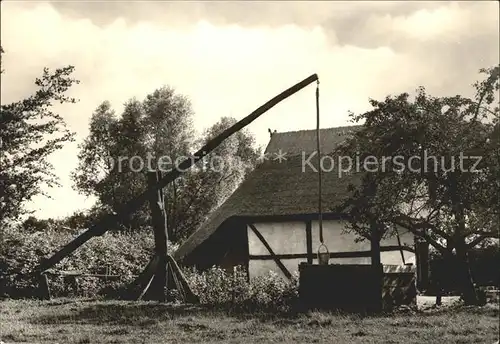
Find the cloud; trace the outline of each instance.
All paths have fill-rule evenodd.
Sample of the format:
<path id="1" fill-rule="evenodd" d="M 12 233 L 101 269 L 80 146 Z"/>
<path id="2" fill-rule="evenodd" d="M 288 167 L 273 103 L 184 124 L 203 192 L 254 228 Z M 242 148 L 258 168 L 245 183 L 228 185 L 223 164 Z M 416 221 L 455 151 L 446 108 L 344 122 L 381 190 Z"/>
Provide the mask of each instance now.
<path id="1" fill-rule="evenodd" d="M 236 24 L 244 26 L 259 26 L 269 28 L 290 24 L 294 24 L 303 27 L 321 25 L 327 25 L 333 21 L 358 19 L 365 20 L 368 16 L 381 14 L 402 15 L 411 13 L 422 8 L 435 8 L 443 5 L 437 1 L 424 2 L 410 2 L 380 1 L 374 2 L 330 1 L 295 1 L 283 2 L 261 1 L 229 1 L 149 2 L 147 6 L 140 2 L 120 2 L 116 1 L 100 2 L 82 2 L 76 1 L 52 1 L 53 6 L 62 13 L 74 17 L 92 18 L 97 25 L 107 25 L 119 17 L 124 17 L 131 23 L 136 23 L 141 21 L 166 23 L 170 25 L 190 25 L 194 22 L 201 20 L 208 20 L 216 25 L 227 25 Z"/>
<path id="2" fill-rule="evenodd" d="M 477 77 L 477 69 L 498 63 L 498 13 L 490 3 L 360 2 L 275 3 L 271 2 L 115 2 L 86 3 L 66 1 L 52 3 L 3 1 L 2 5 L 2 23 L 1 42 L 6 52 L 3 63 L 7 73 L 2 78 L 2 103 L 18 100 L 33 92 L 33 82 L 45 66 L 55 68 L 69 64 L 76 65 L 75 76 L 82 81 L 72 91 L 72 95 L 80 99 L 80 103 L 57 108 L 80 140 L 85 137 L 91 112 L 104 100 L 109 100 L 119 114 L 125 101 L 132 97 L 141 98 L 166 83 L 191 98 L 195 112 L 195 124 L 198 131 L 216 122 L 219 117 L 230 115 L 240 119 L 281 91 L 313 73 L 318 73 L 321 80 L 321 110 L 323 127 L 347 124 L 347 110 L 363 111 L 368 108 L 368 98 L 380 98 L 390 93 L 412 92 L 418 85 L 425 85 L 432 94 L 470 94 L 470 85 Z M 248 127 L 256 136 L 259 144 L 264 145 L 268 142 L 267 127 L 281 131 L 315 128 L 314 86 L 310 86 L 277 106 Z M 69 173 L 76 165 L 77 145 L 69 145 L 51 158 L 65 187 L 52 191 L 54 200 L 37 199 L 32 205 L 44 216 L 64 215 L 74 209 L 90 204 L 70 189 Z"/>

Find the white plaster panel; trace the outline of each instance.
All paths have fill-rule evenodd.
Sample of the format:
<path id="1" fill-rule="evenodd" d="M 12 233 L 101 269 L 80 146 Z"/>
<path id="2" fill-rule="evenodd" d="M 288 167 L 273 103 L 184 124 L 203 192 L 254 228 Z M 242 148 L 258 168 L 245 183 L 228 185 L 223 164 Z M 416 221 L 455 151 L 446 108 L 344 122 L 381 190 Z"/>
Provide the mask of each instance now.
<path id="1" fill-rule="evenodd" d="M 259 223 L 253 224 L 262 235 L 272 249 L 277 254 L 287 254 L 306 253 L 307 249 L 305 229 L 306 226 L 304 222 L 278 222 L 274 223 Z M 248 227 L 249 255 L 269 255 L 269 252 L 250 227 Z"/>

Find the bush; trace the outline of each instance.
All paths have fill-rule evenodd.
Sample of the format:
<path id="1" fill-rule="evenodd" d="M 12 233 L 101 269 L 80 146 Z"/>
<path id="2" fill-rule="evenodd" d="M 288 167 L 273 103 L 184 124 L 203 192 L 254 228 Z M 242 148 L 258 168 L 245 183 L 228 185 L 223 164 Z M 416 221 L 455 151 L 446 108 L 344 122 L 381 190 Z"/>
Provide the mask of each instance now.
<path id="1" fill-rule="evenodd" d="M 298 297 L 298 273 L 294 274 L 292 281 L 288 281 L 271 271 L 267 275 L 255 277 L 248 281 L 246 271 L 241 267 L 236 267 L 232 274 L 218 267 L 214 267 L 204 272 L 198 272 L 194 270 L 187 270 L 185 273 L 188 282 L 192 288 L 194 293 L 198 295 L 202 304 L 218 307 L 223 307 L 241 311 L 267 311 L 287 312 L 293 308 Z"/>
<path id="2" fill-rule="evenodd" d="M 154 245 L 152 231 L 145 229 L 144 233 L 107 233 L 102 236 L 93 238 L 53 268 L 55 271 L 62 270 L 76 270 L 91 274 L 105 274 L 107 267 L 109 274 L 123 276 L 118 279 L 105 281 L 101 278 L 91 278 L 87 277 L 78 279 L 80 292 L 79 296 L 112 296 L 113 291 L 117 290 L 120 285 L 131 282 L 149 260 Z M 46 258 L 80 234 L 66 231 L 58 231 L 53 228 L 48 228 L 43 231 L 23 230 L 23 228 L 8 228 L 4 230 L 0 250 L 0 295 L 11 297 L 31 297 L 35 295 L 38 282 L 28 275 L 40 264 L 42 259 Z M 52 276 L 49 281 L 52 295 L 56 297 L 74 295 L 72 291 L 60 276 Z"/>
<path id="3" fill-rule="evenodd" d="M 121 275 L 119 279 L 107 280 L 100 278 L 78 277 L 78 293 L 74 290 L 68 280 L 60 276 L 50 276 L 49 281 L 52 297 L 62 297 L 75 296 L 118 298 L 123 290 L 143 269 L 153 253 L 154 241 L 151 228 L 145 228 L 142 232 L 124 233 L 114 233 L 110 232 L 98 237 L 94 237 L 53 268 L 56 272 L 61 270 L 78 271 L 88 274 L 102 274 Z M 298 277 L 296 273 L 292 281 L 287 281 L 274 272 L 248 280 L 246 271 L 241 267 L 235 268 L 233 273 L 229 273 L 217 266 L 201 273 L 187 268 L 184 273 L 195 294 L 199 296 L 202 304 L 216 307 L 242 311 L 288 312 L 292 309 L 298 296 Z M 30 276 L 44 257 L 48 257 L 64 245 L 74 239 L 78 232 L 56 230 L 57 226 L 44 224 L 43 231 L 39 231 L 34 220 L 27 226 L 4 229 L 0 250 L 0 296 L 16 298 L 37 296 L 38 281 Z M 170 253 L 177 248 L 173 245 L 169 246 Z M 175 290 L 170 294 L 175 295 Z"/>

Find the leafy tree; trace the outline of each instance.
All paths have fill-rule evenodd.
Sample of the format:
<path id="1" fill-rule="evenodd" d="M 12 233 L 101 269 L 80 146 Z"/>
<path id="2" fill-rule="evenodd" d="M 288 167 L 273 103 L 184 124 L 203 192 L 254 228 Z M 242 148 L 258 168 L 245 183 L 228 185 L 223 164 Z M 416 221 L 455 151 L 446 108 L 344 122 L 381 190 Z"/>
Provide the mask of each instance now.
<path id="1" fill-rule="evenodd" d="M 120 118 L 116 118 L 107 101 L 98 107 L 91 119 L 89 135 L 80 146 L 79 165 L 72 175 L 76 189 L 88 195 L 97 195 L 101 208 L 116 212 L 125 203 L 142 192 L 147 185 L 146 172 L 150 169 L 157 169 L 156 162 L 160 156 L 175 156 L 188 154 L 192 112 L 189 101 L 184 97 L 176 94 L 171 88 L 163 87 L 148 95 L 143 102 L 133 99 L 128 101 Z M 124 219 L 122 225 L 128 228 L 137 228 L 147 224 L 148 218 L 148 206 L 146 203 L 140 210 Z M 166 189 L 167 195 L 171 186 Z"/>
<path id="2" fill-rule="evenodd" d="M 194 232 L 202 223 L 210 212 L 223 202 L 235 189 L 248 173 L 254 168 L 260 152 L 255 146 L 255 140 L 252 134 L 246 130 L 242 130 L 227 139 L 181 179 L 181 183 L 176 200 L 175 208 L 171 205 L 172 200 L 166 200 L 169 211 L 169 219 L 170 234 L 174 241 L 185 238 Z M 238 121 L 232 117 L 222 117 L 219 121 L 204 131 L 202 137 L 198 139 L 197 145 L 201 146 Z"/>
<path id="3" fill-rule="evenodd" d="M 144 146 L 144 138 L 146 131 L 142 124 L 144 120 L 145 115 L 142 103 L 135 99 L 131 99 L 125 105 L 124 111 L 117 123 L 117 129 L 115 133 L 115 141 L 111 151 L 113 157 L 114 163 L 112 167 L 102 180 L 102 189 L 95 190 L 104 209 L 108 208 L 113 211 L 120 209 L 127 201 L 136 196 L 143 191 L 147 182 L 146 173 L 147 166 L 141 169 L 140 161 L 146 160 L 146 149 Z M 147 204 L 144 204 L 137 212 L 128 215 L 121 224 L 127 228 L 137 228 L 146 225 L 148 217 Z M 120 163 L 120 158 L 127 158 Z M 141 160 L 133 160 L 138 156 Z"/>
<path id="4" fill-rule="evenodd" d="M 254 168 L 260 152 L 255 147 L 255 138 L 245 128 L 230 137 L 211 153 L 204 162 L 203 168 L 211 172 L 213 178 L 215 178 L 216 182 L 213 192 L 215 197 L 219 202 L 229 196 L 244 178 L 248 172 Z M 206 143 L 228 128 L 237 123 L 237 120 L 231 117 L 222 117 L 219 121 L 209 128 L 205 130 L 204 136 L 201 140 L 202 145 Z"/>
<path id="5" fill-rule="evenodd" d="M 62 117 L 51 110 L 53 102 L 66 103 L 76 103 L 75 99 L 67 96 L 67 91 L 78 81 L 70 77 L 74 70 L 73 65 L 50 72 L 46 67 L 41 77 L 35 80 L 35 85 L 39 88 L 36 92 L 26 99 L 9 104 L 2 104 L 0 112 L 0 211 L 0 224 L 14 221 L 27 212 L 23 206 L 36 195 L 42 194 L 49 197 L 42 189 L 44 185 L 51 187 L 59 185 L 57 176 L 52 172 L 53 168 L 47 159 L 51 153 L 63 147 L 64 143 L 73 140 L 74 134 L 68 130 Z"/>
<path id="6" fill-rule="evenodd" d="M 116 145 L 118 120 L 117 120 L 109 102 L 106 101 L 99 105 L 91 117 L 88 136 L 83 143 L 79 145 L 80 150 L 78 157 L 80 162 L 79 167 L 81 171 L 75 179 L 77 189 L 87 196 L 93 195 L 96 190 L 100 193 L 108 195 L 111 199 L 112 204 L 116 203 L 113 187 L 108 190 L 108 185 L 101 179 L 112 169 L 113 149 Z"/>
<path id="7" fill-rule="evenodd" d="M 459 283 L 465 303 L 478 303 L 468 264 L 468 252 L 482 241 L 492 237 L 498 237 L 500 206 L 499 112 L 495 102 L 495 94 L 499 89 L 499 67 L 480 70 L 486 77 L 483 81 L 475 83 L 476 95 L 473 100 L 459 96 L 438 98 L 428 95 L 423 87 L 418 90 L 415 100 L 410 100 L 407 94 L 387 98 L 383 101 L 370 100 L 374 109 L 360 115 L 351 115 L 354 122 L 364 121 L 364 126 L 337 150 L 337 154 L 366 162 L 376 157 L 378 164 L 363 175 L 359 185 L 349 185 L 353 196 L 336 211 L 347 211 L 351 215 L 350 228 L 362 237 L 379 239 L 385 235 L 390 235 L 394 225 L 404 226 L 418 237 L 431 245 L 445 257 L 453 258 L 459 262 Z M 477 158 L 463 157 L 482 157 L 476 167 Z M 385 164 L 382 157 L 389 157 Z"/>
<path id="8" fill-rule="evenodd" d="M 187 97 L 175 93 L 174 89 L 170 87 L 162 87 L 146 97 L 144 105 L 146 115 L 143 126 L 146 131 L 145 149 L 151 155 L 151 168 L 166 171 L 170 170 L 178 162 L 189 156 L 194 143 L 193 112 L 191 103 Z M 170 240 L 177 241 L 183 229 L 181 215 L 185 210 L 186 199 L 190 191 L 186 187 L 189 176 L 185 175 L 175 180 L 164 188 L 165 204 Z"/>
<path id="9" fill-rule="evenodd" d="M 89 135 L 82 144 L 79 156 L 79 165 L 73 174 L 76 189 L 88 195 L 96 195 L 99 200 L 99 207 L 114 211 L 141 192 L 147 185 L 146 171 L 150 168 L 166 171 L 174 167 L 176 163 L 189 156 L 195 145 L 199 145 L 236 122 L 234 118 L 224 118 L 203 133 L 202 137 L 195 141 L 192 118 L 193 114 L 190 102 L 186 97 L 176 94 L 171 87 L 163 87 L 149 94 L 143 102 L 133 99 L 126 103 L 125 110 L 120 118 L 115 118 L 109 104 L 105 103 L 98 107 L 91 119 Z M 209 212 L 231 192 L 253 165 L 258 154 L 253 147 L 254 139 L 247 131 L 241 131 L 225 141 L 218 149 L 197 165 L 164 189 L 165 203 L 170 240 L 177 241 L 191 234 L 201 223 Z M 147 204 L 122 224 L 129 228 L 138 228 L 149 223 L 149 210 Z M 139 156 L 146 165 L 138 172 L 140 159 L 130 160 L 134 156 Z M 114 162 L 113 167 L 108 164 L 110 157 Z M 127 158 L 119 164 L 120 157 Z"/>
<path id="10" fill-rule="evenodd" d="M 145 115 L 143 125 L 145 132 L 145 144 L 149 152 L 152 152 L 153 158 L 153 162 L 157 162 L 158 158 L 162 156 L 168 156 L 174 158 L 188 155 L 192 146 L 194 135 L 191 103 L 186 97 L 175 93 L 174 89 L 170 87 L 162 87 L 147 96 L 143 104 Z M 158 166 L 152 166 L 154 169 Z"/>

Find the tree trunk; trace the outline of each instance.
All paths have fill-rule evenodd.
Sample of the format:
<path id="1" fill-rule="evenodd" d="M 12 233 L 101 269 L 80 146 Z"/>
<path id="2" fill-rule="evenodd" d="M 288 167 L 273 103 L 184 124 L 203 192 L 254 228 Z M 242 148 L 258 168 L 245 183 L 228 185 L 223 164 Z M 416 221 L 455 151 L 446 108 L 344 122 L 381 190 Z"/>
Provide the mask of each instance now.
<path id="1" fill-rule="evenodd" d="M 383 308 L 383 302 L 382 298 L 383 290 L 383 268 L 381 262 L 380 234 L 379 227 L 374 221 L 371 225 L 371 233 L 370 237 L 371 247 L 371 264 L 374 272 L 376 276 L 376 282 L 374 286 L 374 303 L 370 309 L 376 313 L 381 312 Z"/>
<path id="2" fill-rule="evenodd" d="M 423 290 L 427 291 L 429 288 L 430 264 L 429 261 L 429 246 L 428 242 L 416 239 L 415 242 L 416 256 L 417 278 L 417 289 L 422 292 Z"/>
<path id="3" fill-rule="evenodd" d="M 470 269 L 467 251 L 466 247 L 465 242 L 456 245 L 457 269 L 457 275 L 460 291 L 462 295 L 465 305 L 478 305 L 478 298 L 474 284 L 472 275 Z"/>

